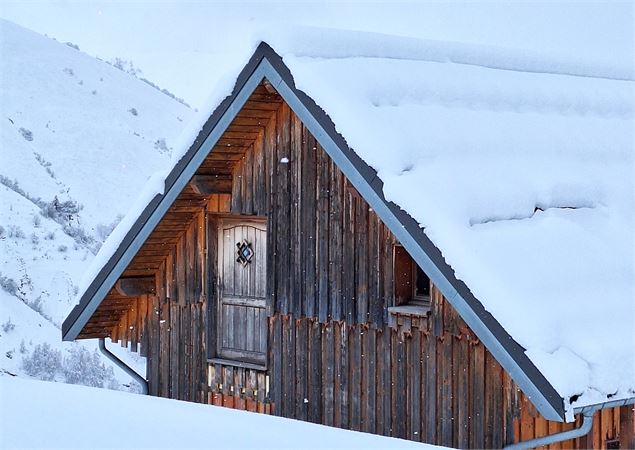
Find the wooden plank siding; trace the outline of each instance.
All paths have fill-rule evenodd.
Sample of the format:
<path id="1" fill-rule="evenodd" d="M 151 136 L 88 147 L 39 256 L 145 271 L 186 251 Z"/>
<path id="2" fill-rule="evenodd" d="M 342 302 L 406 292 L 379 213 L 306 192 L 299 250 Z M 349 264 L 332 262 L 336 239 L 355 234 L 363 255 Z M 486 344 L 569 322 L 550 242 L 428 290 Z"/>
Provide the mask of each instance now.
<path id="1" fill-rule="evenodd" d="M 147 355 L 150 394 L 253 411 L 390 436 L 462 448 L 495 447 L 573 428 L 579 424 L 547 423 L 436 288 L 431 285 L 431 306 L 429 315 L 398 314 L 389 322 L 387 308 L 395 305 L 393 259 L 394 237 L 286 104 L 277 96 L 260 87 L 198 171 L 200 175 L 231 177 L 232 194 L 199 195 L 187 186 L 124 274 L 154 275 L 157 280 L 157 293 L 136 298 L 124 297 L 112 290 L 82 336 L 106 335 Z M 267 354 L 265 367 L 209 361 L 215 346 L 217 258 L 216 225 L 226 216 L 265 216 L 267 232 L 266 334 Z M 604 447 L 615 440 L 623 448 L 634 447 L 635 421 L 632 406 L 598 412 L 590 436 L 560 444 L 557 448 Z"/>

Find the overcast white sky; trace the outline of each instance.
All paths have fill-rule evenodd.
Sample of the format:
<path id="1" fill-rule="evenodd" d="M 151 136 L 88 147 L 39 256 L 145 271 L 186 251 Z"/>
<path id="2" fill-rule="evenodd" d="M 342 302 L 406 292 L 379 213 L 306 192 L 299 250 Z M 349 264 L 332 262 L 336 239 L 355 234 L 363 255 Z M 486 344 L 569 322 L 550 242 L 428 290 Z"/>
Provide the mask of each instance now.
<path id="1" fill-rule="evenodd" d="M 170 90 L 195 106 L 201 106 L 209 91 L 206 75 L 214 71 L 214 61 L 221 53 L 249 40 L 249 29 L 266 27 L 283 27 L 291 23 L 380 32 L 433 39 L 478 43 L 568 54 L 583 52 L 585 57 L 596 59 L 621 60 L 633 58 L 634 24 L 633 1 L 596 2 L 550 1 L 521 2 L 517 1 L 410 2 L 324 2 L 112 1 L 16 1 L 0 0 L 0 16 L 43 34 L 78 44 L 83 51 L 107 59 L 120 57 L 131 60 L 142 69 L 145 77 Z"/>

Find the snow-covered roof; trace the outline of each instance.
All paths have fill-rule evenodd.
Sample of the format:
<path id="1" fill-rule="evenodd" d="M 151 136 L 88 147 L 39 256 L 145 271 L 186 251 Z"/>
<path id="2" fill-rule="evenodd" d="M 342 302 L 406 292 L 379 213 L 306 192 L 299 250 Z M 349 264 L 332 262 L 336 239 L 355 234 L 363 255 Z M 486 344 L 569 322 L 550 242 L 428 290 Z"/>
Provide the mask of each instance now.
<path id="1" fill-rule="evenodd" d="M 635 396 L 634 269 L 634 74 L 631 60 L 611 67 L 573 58 L 566 60 L 506 49 L 417 40 L 375 34 L 315 29 L 265 37 L 292 74 L 293 83 L 325 111 L 350 148 L 377 173 L 383 184 L 383 194 L 417 221 L 462 282 L 518 344 L 563 399 L 575 396 L 574 408 Z M 155 184 L 113 233 L 91 271 L 86 287 L 104 267 L 157 189 Z M 221 86 L 214 86 L 208 108 L 185 136 L 180 156 L 186 154 L 203 124 L 224 98 L 230 94 L 240 67 L 228 67 L 229 79 Z"/>

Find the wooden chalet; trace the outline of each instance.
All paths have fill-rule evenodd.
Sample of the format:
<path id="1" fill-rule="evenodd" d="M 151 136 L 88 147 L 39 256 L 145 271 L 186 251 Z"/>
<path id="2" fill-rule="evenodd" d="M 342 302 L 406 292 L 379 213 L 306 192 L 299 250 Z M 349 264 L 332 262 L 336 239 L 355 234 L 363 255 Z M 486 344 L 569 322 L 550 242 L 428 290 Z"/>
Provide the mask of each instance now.
<path id="1" fill-rule="evenodd" d="M 351 150 L 326 113 L 305 93 L 296 89 L 290 70 L 270 47 L 262 43 L 238 78 L 234 90 L 210 116 L 196 140 L 167 177 L 164 192 L 153 197 L 110 256 L 63 325 L 64 340 L 107 338 L 147 357 L 147 384 L 151 395 L 259 412 L 332 426 L 460 448 L 496 448 L 593 424 L 589 433 L 554 444 L 553 448 L 633 448 L 635 424 L 632 399 L 574 411 L 575 419 L 567 423 L 563 399 L 512 338 L 459 278 L 414 219 L 385 197 L 375 171 Z"/>

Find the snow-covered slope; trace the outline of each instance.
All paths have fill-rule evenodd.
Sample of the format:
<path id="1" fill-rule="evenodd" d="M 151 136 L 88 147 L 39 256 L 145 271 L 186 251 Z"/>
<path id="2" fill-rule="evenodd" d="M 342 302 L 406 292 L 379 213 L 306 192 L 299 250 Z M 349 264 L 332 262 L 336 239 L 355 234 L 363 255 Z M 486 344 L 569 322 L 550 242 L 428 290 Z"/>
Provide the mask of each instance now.
<path id="1" fill-rule="evenodd" d="M 345 430 L 255 413 L 185 402 L 82 387 L 18 379 L 0 375 L 0 448 L 208 448 L 231 449 L 262 448 L 283 449 L 399 449 L 412 448 L 428 450 L 445 448 L 404 440 Z"/>
<path id="2" fill-rule="evenodd" d="M 23 358 L 61 364 L 52 375 L 55 379 L 66 380 L 70 358 L 82 354 L 79 347 L 94 348 L 92 343 L 62 345 L 59 327 L 73 302 L 83 272 L 104 240 L 152 173 L 162 168 L 169 161 L 172 144 L 191 114 L 191 110 L 145 83 L 103 62 L 88 56 L 73 48 L 5 21 L 0 22 L 0 371 L 39 376 L 37 367 L 26 370 L 22 367 Z M 39 348 L 39 357 L 32 358 L 34 348 Z"/>

